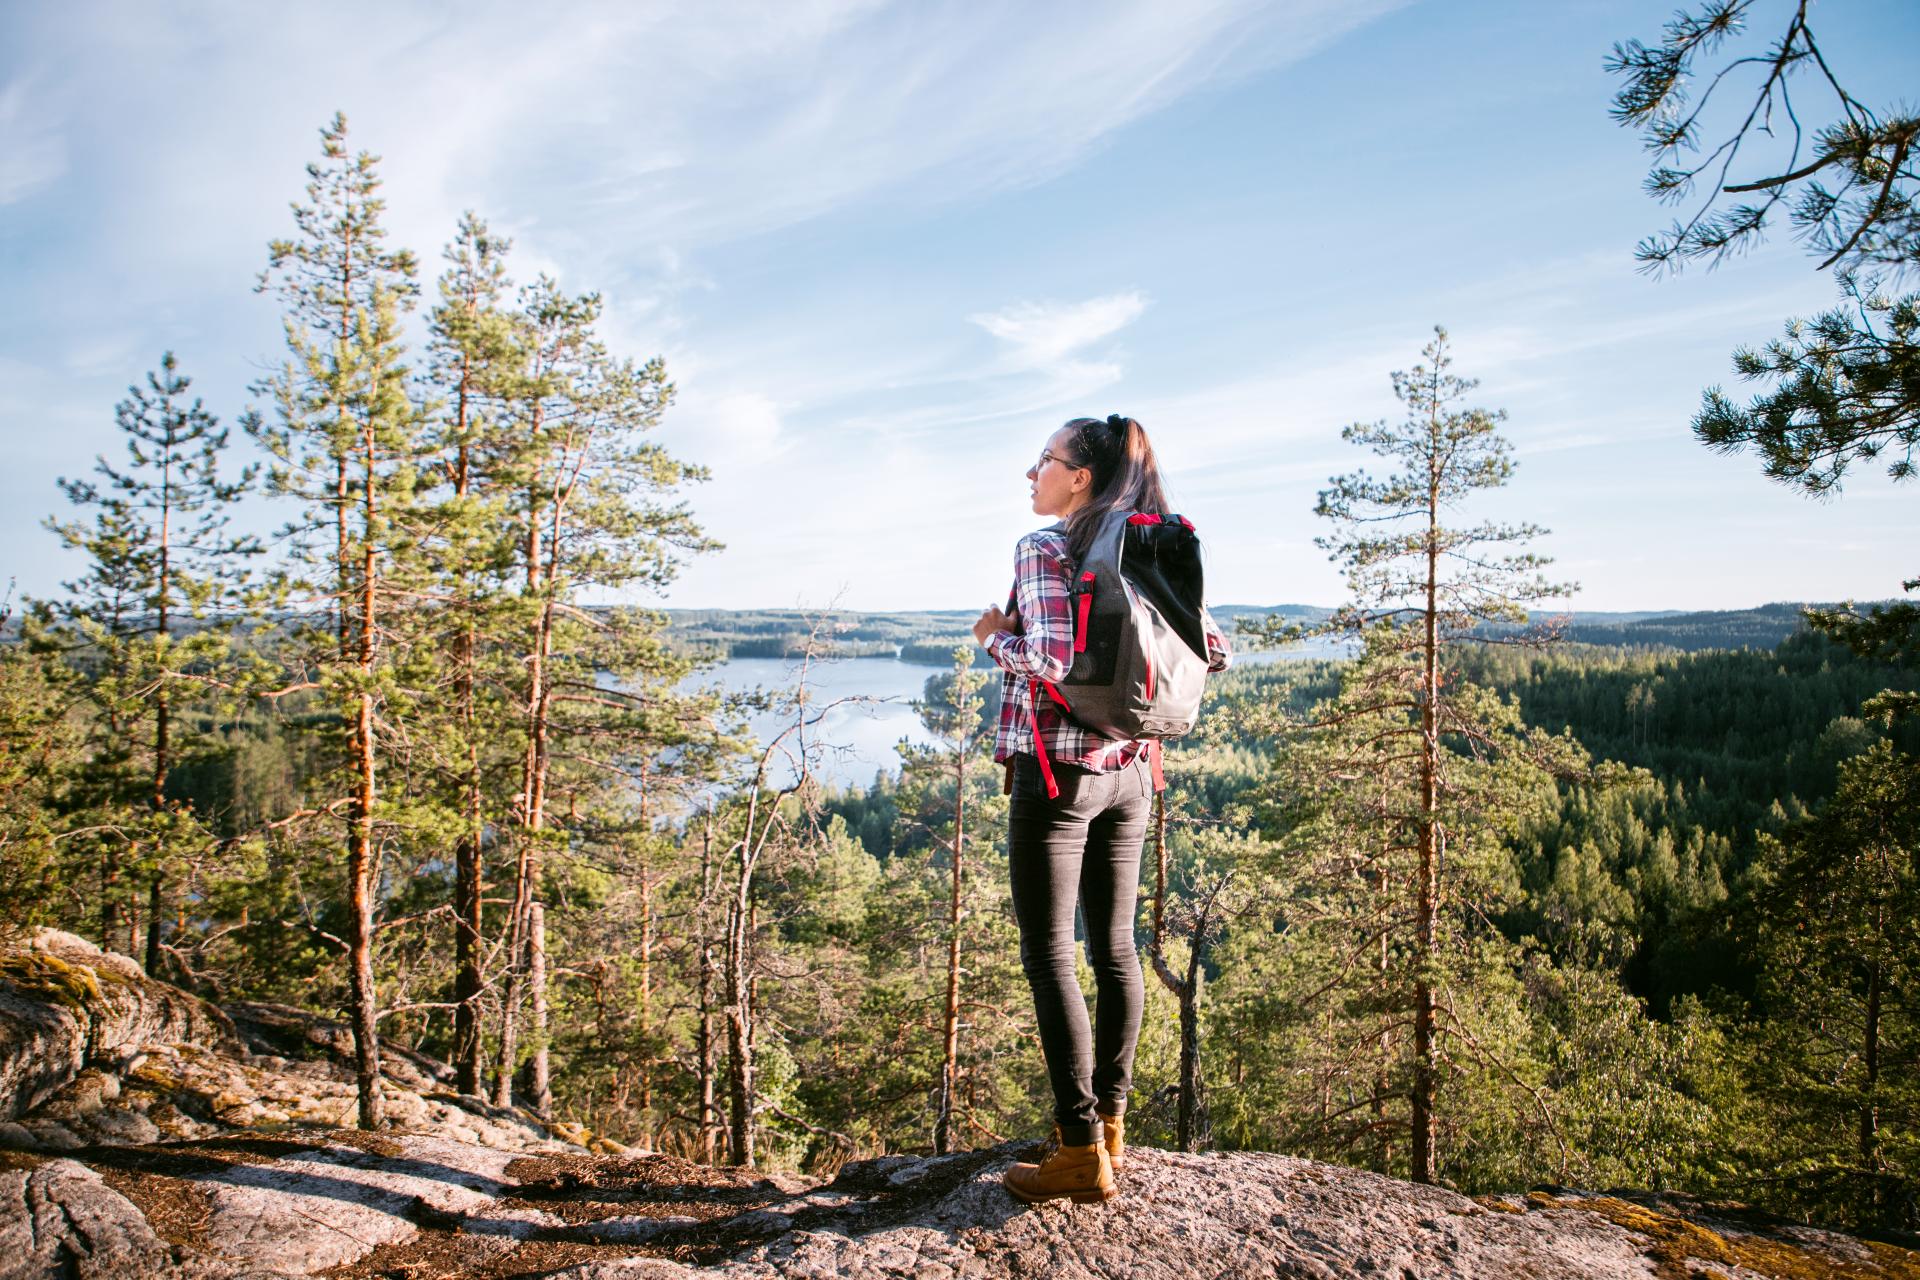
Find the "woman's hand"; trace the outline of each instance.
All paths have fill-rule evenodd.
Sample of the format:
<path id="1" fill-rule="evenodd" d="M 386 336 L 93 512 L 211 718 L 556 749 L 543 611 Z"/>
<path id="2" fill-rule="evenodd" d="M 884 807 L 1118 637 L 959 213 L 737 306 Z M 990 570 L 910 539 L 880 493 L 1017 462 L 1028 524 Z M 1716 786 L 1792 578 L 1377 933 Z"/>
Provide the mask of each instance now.
<path id="1" fill-rule="evenodd" d="M 993 633 L 1015 630 L 1017 614 L 1005 614 L 997 605 L 987 608 L 973 626 L 972 631 L 977 642 L 984 646 Z"/>

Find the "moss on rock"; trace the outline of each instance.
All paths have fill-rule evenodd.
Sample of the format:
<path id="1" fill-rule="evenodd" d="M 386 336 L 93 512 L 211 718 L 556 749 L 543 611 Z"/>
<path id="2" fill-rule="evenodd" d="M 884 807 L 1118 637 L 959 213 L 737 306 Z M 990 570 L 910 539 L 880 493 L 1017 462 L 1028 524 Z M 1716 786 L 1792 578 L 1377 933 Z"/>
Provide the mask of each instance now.
<path id="1" fill-rule="evenodd" d="M 90 1007 L 101 1002 L 100 974 L 92 966 L 70 962 L 40 950 L 24 950 L 0 955 L 0 978 L 23 996 L 59 1005 L 79 1015 L 85 1015 Z"/>
<path id="2" fill-rule="evenodd" d="M 1736 1268 L 1781 1280 L 1920 1280 L 1920 1254 L 1872 1241 L 1858 1241 L 1864 1256 L 1855 1261 L 1810 1248 L 1777 1231 L 1716 1231 L 1680 1215 L 1613 1196 L 1580 1196 L 1558 1197 L 1536 1192 L 1527 1195 L 1530 1206 L 1541 1209 L 1578 1209 L 1603 1218 L 1649 1241 L 1648 1255 L 1656 1264 L 1656 1274 L 1664 1280 L 1691 1280 L 1713 1274 L 1716 1267 Z"/>

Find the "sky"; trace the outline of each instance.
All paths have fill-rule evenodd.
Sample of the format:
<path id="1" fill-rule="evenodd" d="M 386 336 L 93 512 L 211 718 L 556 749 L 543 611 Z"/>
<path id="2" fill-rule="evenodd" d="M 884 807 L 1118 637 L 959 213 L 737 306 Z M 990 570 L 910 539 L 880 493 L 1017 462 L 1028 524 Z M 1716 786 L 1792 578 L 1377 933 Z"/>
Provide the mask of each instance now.
<path id="1" fill-rule="evenodd" d="M 1202 532 L 1215 604 L 1337 603 L 1345 590 L 1312 508 L 1331 477 L 1380 463 L 1340 437 L 1346 424 L 1400 416 L 1388 374 L 1412 366 L 1438 323 L 1516 452 L 1515 478 L 1456 514 L 1545 525 L 1534 545 L 1581 610 L 1728 609 L 1781 600 L 1886 599 L 1920 569 L 1920 488 L 1856 467 L 1837 499 L 1818 502 L 1764 479 L 1753 455 L 1709 452 L 1688 431 L 1704 386 L 1734 383 L 1729 353 L 1835 304 L 1834 285 L 1784 227 L 1740 261 L 1654 280 L 1636 271 L 1632 247 L 1671 216 L 1639 190 L 1648 157 L 1606 111 L 1616 84 L 1601 63 L 1615 40 L 1656 37 L 1673 0 L 1008 3 L 887 0 L 667 3 L 14 3 L 0 7 L 0 531 L 15 595 L 52 596 L 79 568 L 40 522 L 66 505 L 55 484 L 120 451 L 112 407 L 170 349 L 224 423 L 261 401 L 247 389 L 285 354 L 275 303 L 253 289 L 334 110 L 346 112 L 352 144 L 380 155 L 392 243 L 413 248 L 431 275 L 463 209 L 513 238 L 512 271 L 605 296 L 604 335 L 617 353 L 664 357 L 679 394 L 658 439 L 713 474 L 687 497 L 723 551 L 691 561 L 657 604 L 707 608 L 972 609 L 1004 597 L 1014 540 L 1034 526 L 1024 473 L 1053 429 L 1073 416 L 1133 415 L 1150 431 L 1176 505 Z M 1920 4 L 1861 0 L 1813 10 L 1824 52 L 1854 95 L 1871 104 L 1913 103 L 1920 60 Z M 1758 0 L 1754 30 L 1772 35 L 1788 5 Z M 246 517 L 265 531 L 288 515 L 261 499 Z"/>

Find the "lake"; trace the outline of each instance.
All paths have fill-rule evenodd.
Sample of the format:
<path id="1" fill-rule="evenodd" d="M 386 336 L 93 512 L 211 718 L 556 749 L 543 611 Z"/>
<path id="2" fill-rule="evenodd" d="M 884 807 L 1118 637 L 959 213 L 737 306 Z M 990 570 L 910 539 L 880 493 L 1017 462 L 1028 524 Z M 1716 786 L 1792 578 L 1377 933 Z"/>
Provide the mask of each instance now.
<path id="1" fill-rule="evenodd" d="M 872 700 L 833 708 L 819 727 L 818 737 L 824 748 L 815 771 L 832 786 L 866 786 L 880 770 L 896 774 L 900 765 L 895 745 L 903 740 L 922 745 L 933 742 L 910 704 L 922 695 L 926 680 L 943 669 L 879 656 L 816 662 L 809 671 L 810 702 L 816 705 L 851 696 Z M 734 658 L 689 678 L 683 688 L 719 686 L 740 693 L 758 687 L 775 691 L 791 689 L 798 666 L 793 660 L 774 658 Z M 1236 665 L 1262 664 L 1283 659 L 1339 655 L 1339 641 L 1321 641 L 1284 650 L 1235 654 Z M 789 720 L 773 713 L 754 717 L 751 728 L 761 744 L 785 728 Z M 981 653 L 975 667 L 997 678 L 999 672 Z M 776 785 L 792 776 L 787 767 L 775 773 Z"/>

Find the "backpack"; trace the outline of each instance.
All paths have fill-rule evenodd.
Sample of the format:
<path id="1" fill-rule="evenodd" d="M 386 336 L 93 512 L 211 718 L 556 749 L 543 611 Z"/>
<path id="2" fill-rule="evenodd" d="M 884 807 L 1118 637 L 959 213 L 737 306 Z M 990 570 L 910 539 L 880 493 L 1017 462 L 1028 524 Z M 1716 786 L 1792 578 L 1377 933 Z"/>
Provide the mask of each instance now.
<path id="1" fill-rule="evenodd" d="M 1081 564 L 1076 567 L 1071 602 L 1074 632 L 1072 665 L 1058 686 L 1036 679 L 1036 700 L 1041 691 L 1077 723 L 1105 738 L 1150 740 L 1155 787 L 1162 790 L 1159 742 L 1190 732 L 1196 722 L 1209 660 L 1202 608 L 1204 592 L 1200 544 L 1191 522 L 1179 515 L 1116 511 L 1104 517 Z M 1058 792 L 1034 716 L 1035 748 L 1050 797 Z"/>

